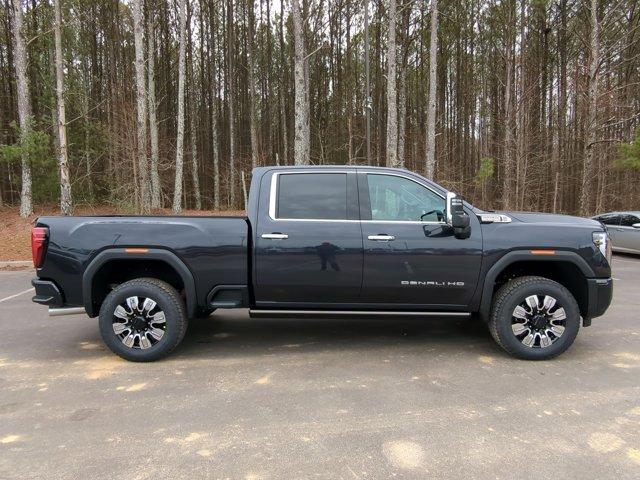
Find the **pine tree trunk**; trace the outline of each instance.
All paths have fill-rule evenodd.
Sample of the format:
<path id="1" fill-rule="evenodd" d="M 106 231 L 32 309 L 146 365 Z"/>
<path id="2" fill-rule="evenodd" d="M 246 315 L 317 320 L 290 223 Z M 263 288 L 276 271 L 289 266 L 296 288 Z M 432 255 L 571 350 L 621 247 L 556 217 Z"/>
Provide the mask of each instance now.
<path id="1" fill-rule="evenodd" d="M 227 41 L 228 49 L 228 98 L 229 120 L 229 153 L 230 159 L 229 163 L 230 175 L 230 204 L 232 208 L 237 208 L 236 201 L 236 151 L 235 118 L 234 102 L 235 98 L 234 93 L 235 82 L 234 59 L 234 42 L 235 40 L 233 32 L 233 0 L 229 0 L 227 6 L 227 23 L 228 37 Z"/>
<path id="2" fill-rule="evenodd" d="M 348 143 L 348 164 L 351 165 L 355 163 L 354 147 L 353 130 L 352 121 L 352 117 L 349 115 L 347 119 Z"/>
<path id="3" fill-rule="evenodd" d="M 193 69 L 193 62 L 190 62 L 190 67 L 191 87 L 189 96 L 190 138 L 191 164 L 192 182 L 194 193 L 196 210 L 201 210 L 202 206 L 200 189 L 197 144 L 197 113 L 195 103 L 195 94 L 196 90 L 195 79 Z"/>
<path id="4" fill-rule="evenodd" d="M 174 214 L 180 213 L 182 209 L 182 199 L 184 156 L 185 103 L 185 75 L 186 53 L 186 0 L 180 0 L 179 7 L 179 43 L 178 76 L 178 113 L 177 122 L 175 174 L 173 205 L 172 209 Z"/>
<path id="5" fill-rule="evenodd" d="M 504 123 L 505 134 L 504 149 L 504 171 L 503 194 L 503 208 L 507 209 L 512 206 L 514 185 L 516 179 L 514 178 L 515 163 L 513 157 L 515 153 L 514 142 L 514 134 L 513 130 L 514 126 L 515 111 L 513 97 L 513 58 L 514 54 L 515 18 L 515 0 L 511 0 L 508 5 L 509 13 L 507 29 L 506 66 L 505 64 L 506 76 L 504 99 L 504 110 L 505 114 Z"/>
<path id="6" fill-rule="evenodd" d="M 430 38 L 429 57 L 429 87 L 427 105 L 427 121 L 426 132 L 425 155 L 425 173 L 426 177 L 433 180 L 435 173 L 435 136 L 436 114 L 437 74 L 438 26 L 438 7 L 437 0 L 431 0 Z"/>
<path id="7" fill-rule="evenodd" d="M 398 137 L 397 160 L 398 167 L 403 168 L 405 167 L 405 154 L 406 132 L 406 123 L 407 99 L 406 70 L 401 67 L 398 89 Z"/>
<path id="8" fill-rule="evenodd" d="M 287 122 L 285 102 L 284 91 L 284 85 L 282 85 L 280 95 L 280 114 L 282 135 L 282 139 L 283 143 L 282 150 L 283 154 L 282 159 L 284 165 L 288 164 L 288 158 L 289 146 L 287 126 Z"/>
<path id="9" fill-rule="evenodd" d="M 147 107 L 146 84 L 144 46 L 144 0 L 133 0 L 133 8 L 135 59 L 136 90 L 137 108 L 137 152 L 139 179 L 139 210 L 143 213 L 148 213 L 150 209 L 151 203 L 148 176 L 147 143 Z"/>
<path id="10" fill-rule="evenodd" d="M 218 92 L 220 83 L 219 80 L 220 71 L 216 69 L 216 33 L 214 21 L 214 17 L 215 12 L 210 11 L 210 22 L 209 26 L 210 32 L 210 46 L 212 54 L 210 62 L 211 74 L 211 139 L 213 159 L 213 180 L 214 184 L 213 189 L 213 194 L 214 210 L 220 210 L 220 160 L 219 141 L 218 118 L 219 109 L 218 106 Z"/>
<path id="11" fill-rule="evenodd" d="M 217 118 L 218 109 L 217 108 L 217 98 L 214 93 L 212 100 L 211 111 L 212 136 L 211 140 L 212 144 L 213 156 L 214 182 L 214 210 L 220 210 L 220 181 L 219 158 L 219 144 Z M 213 81 L 213 91 L 216 91 L 215 81 Z"/>
<path id="12" fill-rule="evenodd" d="M 386 166 L 391 167 L 399 167 L 397 152 L 398 144 L 398 123 L 397 100 L 396 75 L 397 52 L 396 43 L 396 25 L 397 21 L 396 0 L 389 0 L 388 28 L 387 69 L 387 106 L 386 157 Z"/>
<path id="13" fill-rule="evenodd" d="M 188 33 L 190 54 L 189 55 L 189 67 L 190 86 L 188 100 L 189 100 L 190 142 L 191 171 L 192 177 L 192 184 L 196 210 L 201 210 L 202 206 L 201 200 L 199 176 L 197 140 L 197 130 L 198 126 L 195 96 L 197 91 L 194 68 L 192 34 L 191 26 L 189 24 Z"/>
<path id="14" fill-rule="evenodd" d="M 284 23 L 284 2 L 281 2 L 280 19 L 280 55 L 282 72 L 280 89 L 279 94 L 280 99 L 279 104 L 281 121 L 282 139 L 283 144 L 282 149 L 282 161 L 284 165 L 288 164 L 289 146 L 285 99 L 285 95 L 287 84 L 287 73 L 285 56 Z"/>
<path id="15" fill-rule="evenodd" d="M 30 135 L 33 121 L 31 109 L 31 100 L 28 80 L 27 75 L 27 52 L 22 30 L 22 22 L 23 16 L 21 0 L 13 0 L 14 13 L 13 22 L 14 62 L 16 77 L 16 92 L 18 108 L 18 116 L 20 131 L 20 142 L 25 147 Z M 22 185 L 20 199 L 20 216 L 24 218 L 30 216 L 33 212 L 32 201 L 32 181 L 30 161 L 26 152 L 23 152 L 21 160 L 22 180 Z"/>
<path id="16" fill-rule="evenodd" d="M 62 27 L 60 0 L 55 0 L 54 4 L 55 14 L 54 34 L 55 42 L 56 88 L 57 110 L 57 122 L 59 145 L 58 159 L 59 163 L 60 185 L 60 208 L 63 215 L 72 215 L 72 201 L 67 149 L 65 104 L 64 95 L 64 80 L 61 27 Z"/>
<path id="17" fill-rule="evenodd" d="M 248 11 L 248 31 L 247 46 L 248 68 L 248 81 L 250 109 L 249 115 L 250 117 L 250 132 L 251 150 L 252 168 L 256 168 L 259 164 L 260 157 L 258 135 L 258 118 L 256 100 L 255 75 L 255 68 L 256 68 L 254 55 L 255 17 L 253 0 L 249 0 Z"/>
<path id="18" fill-rule="evenodd" d="M 154 19 L 150 12 L 148 22 L 148 30 L 147 34 L 148 46 L 148 96 L 149 118 L 150 137 L 151 153 L 151 208 L 161 208 L 161 187 L 158 168 L 159 162 L 159 141 L 157 115 L 156 97 L 155 92 L 155 36 Z"/>
<path id="19" fill-rule="evenodd" d="M 526 76 L 525 61 L 527 49 L 527 44 L 525 36 L 526 11 L 525 4 L 525 0 L 520 0 L 520 15 L 519 50 L 516 67 L 516 70 L 518 74 L 516 102 L 516 126 L 515 130 L 516 136 L 516 151 L 515 156 L 516 162 L 515 199 L 515 207 L 519 210 L 523 210 L 524 196 L 524 185 L 526 177 L 527 155 L 527 128 L 528 94 L 526 90 Z"/>
<path id="20" fill-rule="evenodd" d="M 365 45 L 364 49 L 365 59 L 365 106 L 365 131 L 366 155 L 367 165 L 371 165 L 371 111 L 372 105 L 371 96 L 370 73 L 370 43 L 369 20 L 369 0 L 365 0 L 364 21 L 364 39 Z"/>
<path id="21" fill-rule="evenodd" d="M 600 60 L 599 31 L 599 23 L 597 11 L 598 4 L 598 0 L 591 0 L 590 5 L 591 13 L 590 17 L 591 21 L 590 44 L 588 78 L 587 121 L 584 130 L 584 164 L 581 183 L 580 204 L 580 215 L 586 216 L 592 213 L 593 205 L 593 199 L 592 182 L 595 172 L 594 163 L 596 143 L 598 83 L 599 79 L 598 69 Z"/>
<path id="22" fill-rule="evenodd" d="M 86 94 L 82 102 L 83 106 L 83 115 L 85 124 L 84 129 L 83 145 L 84 149 L 83 154 L 85 165 L 87 181 L 88 195 L 89 200 L 92 204 L 95 199 L 93 182 L 91 160 L 90 142 L 89 119 L 89 98 Z"/>
<path id="23" fill-rule="evenodd" d="M 295 122 L 294 149 L 294 164 L 299 165 L 304 165 L 309 164 L 310 158 L 310 147 L 309 143 L 310 135 L 309 131 L 310 127 L 309 122 L 309 100 L 306 70 L 306 49 L 304 44 L 303 25 L 303 21 L 298 0 L 292 0 L 292 10 L 294 37 L 294 69 L 295 105 L 294 118 Z"/>
<path id="24" fill-rule="evenodd" d="M 554 198 L 554 202 L 556 206 L 556 211 L 563 211 L 565 194 L 563 186 L 566 184 L 564 177 L 559 174 L 563 169 L 566 161 L 567 147 L 568 143 L 566 138 L 567 126 L 567 65 L 568 61 L 567 34 L 567 0 L 561 0 L 559 4 L 560 14 L 560 26 L 558 34 L 558 41 L 557 45 L 559 66 L 558 91 L 557 129 L 557 149 L 558 153 L 556 165 L 556 177 Z"/>

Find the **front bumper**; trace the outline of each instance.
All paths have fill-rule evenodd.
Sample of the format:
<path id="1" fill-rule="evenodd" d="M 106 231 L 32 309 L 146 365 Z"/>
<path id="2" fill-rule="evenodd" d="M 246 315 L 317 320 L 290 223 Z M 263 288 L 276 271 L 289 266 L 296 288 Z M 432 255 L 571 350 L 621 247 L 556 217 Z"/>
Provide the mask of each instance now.
<path id="1" fill-rule="evenodd" d="M 47 280 L 42 280 L 38 278 L 35 278 L 30 282 L 35 289 L 35 296 L 31 297 L 33 302 L 51 307 L 58 308 L 63 306 L 64 302 L 62 294 L 58 286 L 53 281 Z"/>
<path id="2" fill-rule="evenodd" d="M 584 326 L 589 326 L 592 318 L 593 318 L 603 315 L 611 303 L 613 292 L 613 278 L 598 278 L 596 279 L 587 279 L 588 287 L 588 303 L 587 310 L 583 322 Z"/>

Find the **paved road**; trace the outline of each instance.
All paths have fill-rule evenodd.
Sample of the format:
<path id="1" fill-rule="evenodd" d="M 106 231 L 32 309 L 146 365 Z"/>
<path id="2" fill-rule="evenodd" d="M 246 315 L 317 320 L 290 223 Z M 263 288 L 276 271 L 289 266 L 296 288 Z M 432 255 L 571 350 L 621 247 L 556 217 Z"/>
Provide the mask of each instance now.
<path id="1" fill-rule="evenodd" d="M 640 468 L 640 258 L 617 256 L 614 262 L 615 300 L 607 315 L 581 331 L 573 348 L 557 360 L 540 363 L 513 360 L 497 348 L 484 327 L 465 320 L 333 321 L 249 320 L 245 311 L 217 315 L 191 328 L 183 345 L 167 360 L 151 364 L 128 363 L 111 354 L 101 343 L 96 322 L 82 316 L 47 318 L 44 309 L 31 303 L 29 293 L 2 300 L 27 289 L 31 272 L 0 272 L 0 478 L 110 479 L 209 478 L 270 479 L 343 478 L 518 478 L 638 479 Z"/>

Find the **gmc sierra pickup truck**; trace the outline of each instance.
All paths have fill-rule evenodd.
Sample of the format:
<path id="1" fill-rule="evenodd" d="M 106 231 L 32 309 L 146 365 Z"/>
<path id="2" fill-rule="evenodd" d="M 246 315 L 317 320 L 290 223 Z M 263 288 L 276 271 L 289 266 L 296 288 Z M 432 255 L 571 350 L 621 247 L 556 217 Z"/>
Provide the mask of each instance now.
<path id="1" fill-rule="evenodd" d="M 486 322 L 493 337 L 508 354 L 525 359 L 548 359 L 565 351 L 573 342 L 581 325 L 587 326 L 607 309 L 612 298 L 611 245 L 603 224 L 589 219 L 549 214 L 481 211 L 429 180 L 405 170 L 367 167 L 264 167 L 253 170 L 247 217 L 155 217 L 149 216 L 39 217 L 32 231 L 33 260 L 37 271 L 33 301 L 48 306 L 51 315 L 86 313 L 90 317 L 99 317 L 99 329 L 108 348 L 131 361 L 153 361 L 170 353 L 183 339 L 189 319 L 205 316 L 216 309 L 248 308 L 252 317 L 389 317 L 389 321 L 406 316 L 472 316 Z"/>

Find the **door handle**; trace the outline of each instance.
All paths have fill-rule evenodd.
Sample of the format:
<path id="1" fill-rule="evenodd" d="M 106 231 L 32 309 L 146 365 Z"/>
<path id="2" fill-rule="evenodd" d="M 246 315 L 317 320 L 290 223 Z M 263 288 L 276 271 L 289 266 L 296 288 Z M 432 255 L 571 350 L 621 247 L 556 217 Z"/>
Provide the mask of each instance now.
<path id="1" fill-rule="evenodd" d="M 263 234 L 262 233 L 261 238 L 266 239 L 279 240 L 288 239 L 288 235 L 287 234 L 277 233 L 272 233 L 270 234 Z"/>
<path id="2" fill-rule="evenodd" d="M 391 235 L 381 234 L 377 234 L 379 235 L 370 235 L 367 237 L 369 240 L 376 241 L 391 241 L 395 240 L 395 236 Z"/>

